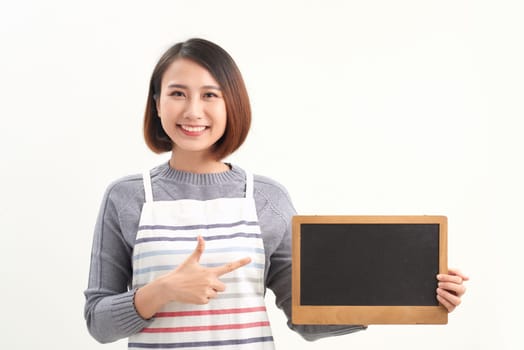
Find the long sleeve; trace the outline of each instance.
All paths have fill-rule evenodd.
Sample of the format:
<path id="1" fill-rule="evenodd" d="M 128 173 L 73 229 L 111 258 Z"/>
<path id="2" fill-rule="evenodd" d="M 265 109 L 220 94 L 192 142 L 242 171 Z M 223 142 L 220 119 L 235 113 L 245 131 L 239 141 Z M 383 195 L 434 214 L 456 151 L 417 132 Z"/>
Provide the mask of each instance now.
<path id="1" fill-rule="evenodd" d="M 141 318 L 136 312 L 133 301 L 135 290 L 128 290 L 132 273 L 131 260 L 132 249 L 122 233 L 121 223 L 127 224 L 125 211 L 118 212 L 114 199 L 115 195 L 118 189 L 111 185 L 104 196 L 95 228 L 92 250 L 88 287 L 85 293 L 86 301 L 84 313 L 89 331 L 94 338 L 100 342 L 105 343 L 127 337 L 143 329 L 149 322 Z"/>
<path id="2" fill-rule="evenodd" d="M 358 325 L 296 325 L 291 322 L 291 309 L 292 305 L 291 298 L 291 272 L 292 268 L 291 243 L 291 219 L 296 212 L 285 189 L 276 183 L 272 188 L 265 186 L 258 186 L 264 190 L 259 197 L 264 197 L 264 201 L 259 200 L 259 205 L 264 207 L 260 211 L 259 218 L 262 230 L 266 241 L 266 254 L 270 254 L 268 261 L 269 268 L 267 272 L 266 284 L 275 294 L 277 307 L 283 310 L 288 320 L 288 327 L 301 335 L 304 339 L 311 341 L 325 337 L 347 334 L 366 329 L 366 326 Z"/>
<path id="3" fill-rule="evenodd" d="M 135 290 L 130 289 L 132 277 L 132 255 L 143 204 L 145 199 L 142 175 L 132 175 L 114 182 L 105 193 L 95 227 L 88 286 L 85 292 L 85 318 L 90 334 L 100 342 L 105 343 L 128 337 L 140 331 L 151 324 L 152 320 L 145 320 L 137 313 L 133 303 Z M 260 176 L 255 176 L 255 202 L 266 253 L 266 286 L 272 289 L 276 296 L 276 303 L 287 315 L 289 327 L 302 335 L 305 339 L 312 340 L 323 337 L 347 333 L 366 328 L 361 326 L 299 326 L 291 324 L 291 240 L 290 221 L 295 212 L 286 190 L 273 180 Z M 168 201 L 180 199 L 209 200 L 217 198 L 236 198 L 245 196 L 245 176 L 243 170 L 232 166 L 232 171 L 218 174 L 190 174 L 170 169 L 167 162 L 151 171 L 154 199 L 160 201 Z"/>

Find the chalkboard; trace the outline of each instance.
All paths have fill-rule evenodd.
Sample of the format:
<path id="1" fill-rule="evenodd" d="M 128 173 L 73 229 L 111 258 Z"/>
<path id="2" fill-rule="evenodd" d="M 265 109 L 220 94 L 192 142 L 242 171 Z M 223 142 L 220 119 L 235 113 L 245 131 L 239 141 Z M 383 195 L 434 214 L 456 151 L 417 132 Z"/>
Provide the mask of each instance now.
<path id="1" fill-rule="evenodd" d="M 436 300 L 437 274 L 447 272 L 447 218 L 443 216 L 295 216 L 293 220 L 293 322 L 299 324 L 386 324 L 447 323 L 447 311 Z"/>

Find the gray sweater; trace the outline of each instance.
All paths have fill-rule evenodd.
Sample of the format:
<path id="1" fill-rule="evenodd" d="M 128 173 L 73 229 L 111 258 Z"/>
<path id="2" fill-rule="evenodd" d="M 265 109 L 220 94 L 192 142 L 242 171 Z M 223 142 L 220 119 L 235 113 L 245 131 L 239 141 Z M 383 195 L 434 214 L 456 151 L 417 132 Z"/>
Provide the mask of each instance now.
<path id="1" fill-rule="evenodd" d="M 132 274 L 131 260 L 142 207 L 145 200 L 142 175 L 136 175 L 123 178 L 111 184 L 105 192 L 95 228 L 88 287 L 86 291 L 85 316 L 88 328 L 93 337 L 100 342 L 109 342 L 124 338 L 138 332 L 149 324 L 153 320 L 145 320 L 138 315 L 134 307 L 133 301 L 135 290 L 130 289 Z M 349 333 L 366 328 L 362 326 L 300 326 L 291 324 L 291 219 L 295 211 L 288 194 L 283 186 L 268 178 L 254 175 L 254 197 L 266 255 L 265 284 L 275 293 L 277 306 L 284 311 L 288 319 L 288 326 L 308 340 L 313 340 L 323 337 Z M 179 171 L 171 168 L 166 163 L 151 170 L 153 197 L 155 201 L 184 199 L 207 200 L 225 197 L 245 197 L 245 174 L 243 170 L 233 165 L 229 171 L 213 174 L 196 174 Z"/>

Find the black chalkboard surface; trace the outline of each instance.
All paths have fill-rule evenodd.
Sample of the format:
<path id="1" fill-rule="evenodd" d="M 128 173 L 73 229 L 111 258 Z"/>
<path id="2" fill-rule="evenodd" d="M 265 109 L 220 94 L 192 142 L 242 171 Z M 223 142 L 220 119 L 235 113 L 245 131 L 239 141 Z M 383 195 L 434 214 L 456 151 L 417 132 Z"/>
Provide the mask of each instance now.
<path id="1" fill-rule="evenodd" d="M 436 301 L 437 274 L 447 272 L 447 219 L 443 216 L 296 216 L 293 220 L 293 322 L 300 324 L 366 324 L 447 323 L 447 310 Z"/>

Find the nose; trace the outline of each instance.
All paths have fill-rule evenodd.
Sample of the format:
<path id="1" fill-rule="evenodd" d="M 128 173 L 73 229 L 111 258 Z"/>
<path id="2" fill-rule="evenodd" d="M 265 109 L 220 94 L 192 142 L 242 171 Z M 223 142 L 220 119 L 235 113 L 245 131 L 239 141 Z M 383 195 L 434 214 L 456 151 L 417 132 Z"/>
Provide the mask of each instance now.
<path id="1" fill-rule="evenodd" d="M 187 101 L 184 112 L 184 118 L 189 119 L 202 119 L 203 109 L 202 101 L 198 98 L 188 98 Z"/>

